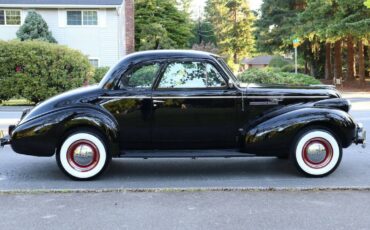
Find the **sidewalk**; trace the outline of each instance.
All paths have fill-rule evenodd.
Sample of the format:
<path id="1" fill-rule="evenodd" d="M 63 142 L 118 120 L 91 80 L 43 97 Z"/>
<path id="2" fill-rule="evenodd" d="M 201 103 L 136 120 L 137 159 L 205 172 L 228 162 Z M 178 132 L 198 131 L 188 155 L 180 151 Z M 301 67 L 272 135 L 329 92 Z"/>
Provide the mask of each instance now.
<path id="1" fill-rule="evenodd" d="M 341 92 L 341 93 L 344 98 L 349 98 L 347 99 L 354 98 L 369 98 L 370 100 L 370 92 Z"/>
<path id="2" fill-rule="evenodd" d="M 31 108 L 33 108 L 33 106 L 0 106 L 0 112 L 21 112 L 26 109 Z"/>

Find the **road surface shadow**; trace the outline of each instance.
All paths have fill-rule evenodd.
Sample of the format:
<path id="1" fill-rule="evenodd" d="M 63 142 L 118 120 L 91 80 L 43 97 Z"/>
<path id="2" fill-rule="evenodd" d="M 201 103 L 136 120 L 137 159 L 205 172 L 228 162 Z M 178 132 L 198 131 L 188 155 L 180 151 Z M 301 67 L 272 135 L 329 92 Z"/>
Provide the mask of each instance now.
<path id="1" fill-rule="evenodd" d="M 292 164 L 289 160 L 280 160 L 276 158 L 256 158 L 240 158 L 226 159 L 220 158 L 198 159 L 194 160 L 190 159 L 132 159 L 113 159 L 113 160 L 109 169 L 105 174 L 104 179 L 119 177 L 140 178 L 144 177 L 149 178 L 157 177 L 174 179 L 177 178 L 199 178 L 204 177 L 212 179 L 212 178 L 240 176 L 251 177 L 295 177 L 299 175 Z"/>

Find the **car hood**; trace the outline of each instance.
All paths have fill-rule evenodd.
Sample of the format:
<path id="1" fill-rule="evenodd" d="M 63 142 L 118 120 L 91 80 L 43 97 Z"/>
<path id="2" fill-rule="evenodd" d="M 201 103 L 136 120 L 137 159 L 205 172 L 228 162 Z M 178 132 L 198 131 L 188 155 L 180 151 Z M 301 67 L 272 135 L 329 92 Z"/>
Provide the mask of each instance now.
<path id="1" fill-rule="evenodd" d="M 48 99 L 45 101 L 39 104 L 31 110 L 26 114 L 23 114 L 20 123 L 22 123 L 31 119 L 39 116 L 46 113 L 52 112 L 52 111 L 73 105 L 91 103 L 98 98 L 98 96 L 103 90 L 96 85 L 92 85 L 94 86 L 83 87 L 68 91 L 64 93 L 60 94 Z"/>

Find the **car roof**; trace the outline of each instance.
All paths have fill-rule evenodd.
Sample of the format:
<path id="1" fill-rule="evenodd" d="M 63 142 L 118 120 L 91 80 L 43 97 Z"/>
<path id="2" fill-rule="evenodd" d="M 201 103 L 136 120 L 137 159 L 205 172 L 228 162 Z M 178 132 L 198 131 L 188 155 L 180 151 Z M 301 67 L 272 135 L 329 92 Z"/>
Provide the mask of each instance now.
<path id="1" fill-rule="evenodd" d="M 127 61 L 128 60 L 132 61 L 137 60 L 153 60 L 159 58 L 195 58 L 208 59 L 214 57 L 218 57 L 218 55 L 202 51 L 188 50 L 151 50 L 149 51 L 142 51 L 134 53 L 128 55 L 121 60 L 123 60 Z"/>

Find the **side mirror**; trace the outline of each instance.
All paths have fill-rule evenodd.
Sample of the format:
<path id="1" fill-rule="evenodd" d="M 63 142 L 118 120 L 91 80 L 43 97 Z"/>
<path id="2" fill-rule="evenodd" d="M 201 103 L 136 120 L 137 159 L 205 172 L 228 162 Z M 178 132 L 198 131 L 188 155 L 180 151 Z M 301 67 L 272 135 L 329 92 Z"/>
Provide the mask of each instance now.
<path id="1" fill-rule="evenodd" d="M 233 81 L 231 80 L 233 79 L 229 79 L 228 82 L 228 87 L 231 88 L 235 88 L 235 85 Z"/>

